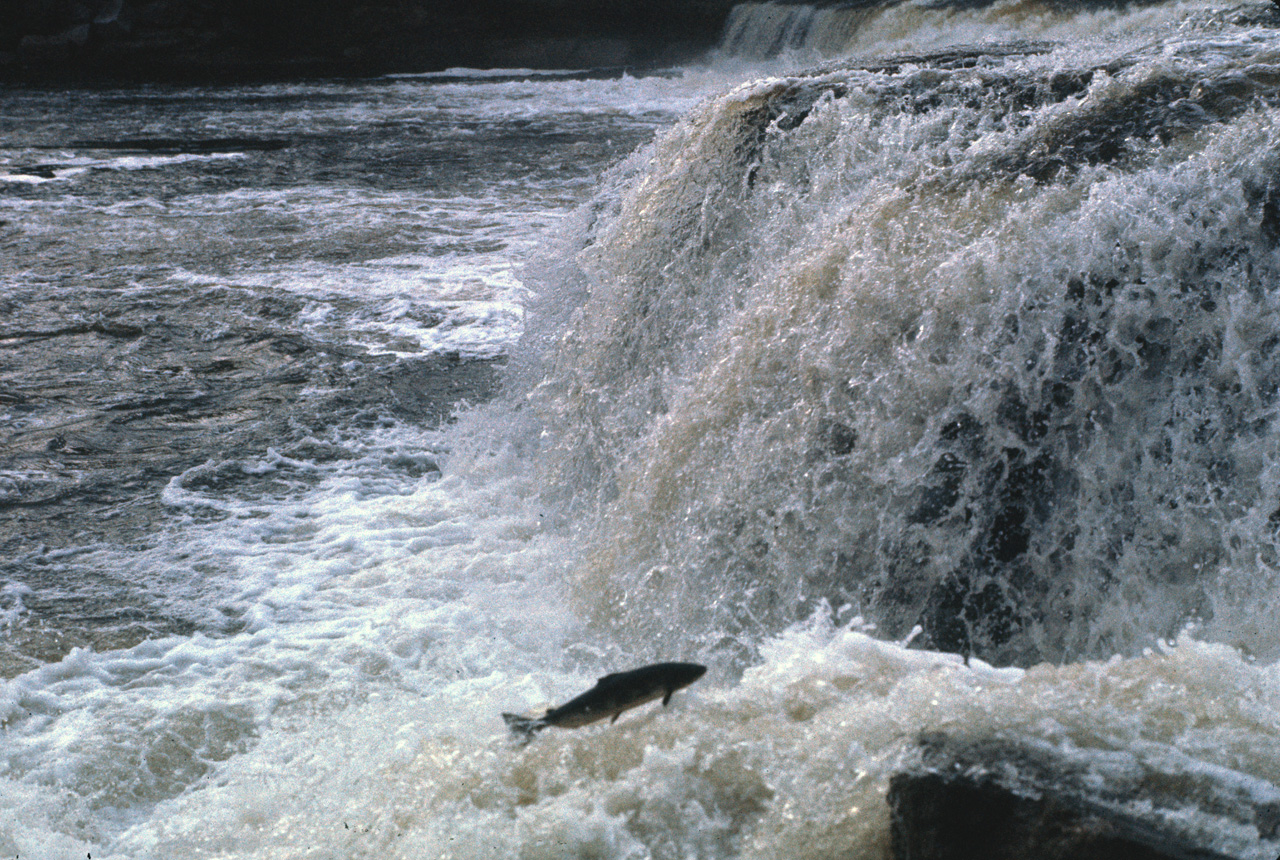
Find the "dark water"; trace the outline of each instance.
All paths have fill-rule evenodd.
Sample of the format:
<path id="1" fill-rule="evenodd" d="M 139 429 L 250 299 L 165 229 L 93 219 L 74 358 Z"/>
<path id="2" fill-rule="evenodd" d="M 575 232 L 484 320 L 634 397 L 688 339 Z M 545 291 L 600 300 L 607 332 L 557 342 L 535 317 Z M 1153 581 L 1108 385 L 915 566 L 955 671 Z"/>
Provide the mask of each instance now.
<path id="1" fill-rule="evenodd" d="M 437 427 L 459 403 L 488 398 L 503 345 L 518 325 L 517 311 L 505 308 L 497 325 L 467 318 L 456 297 L 413 282 L 417 271 L 439 265 L 442 278 L 472 277 L 479 302 L 495 298 L 483 281 L 517 263 L 520 247 L 589 189 L 596 173 L 652 134 L 651 118 L 523 110 L 519 82 L 474 83 L 464 77 L 443 81 L 381 81 L 224 89 L 8 90 L 0 100 L 0 471 L 0 578 L 27 588 L 5 644 L 5 675 L 78 646 L 124 647 L 151 635 L 192 632 L 205 613 L 157 608 L 148 577 L 92 561 L 108 546 L 130 553 L 154 547 L 175 513 L 160 496 L 170 481 L 236 495 L 281 497 L 311 485 L 325 465 L 360 458 L 373 428 Z M 398 465 L 415 478 L 436 469 L 430 456 L 411 456 Z M 284 465 L 261 474 L 241 465 L 269 454 Z M 452 343 L 441 332 L 469 325 L 477 336 Z M 492 116 L 470 92 L 482 88 L 500 105 Z M 460 271 L 476 260 L 480 274 Z"/>

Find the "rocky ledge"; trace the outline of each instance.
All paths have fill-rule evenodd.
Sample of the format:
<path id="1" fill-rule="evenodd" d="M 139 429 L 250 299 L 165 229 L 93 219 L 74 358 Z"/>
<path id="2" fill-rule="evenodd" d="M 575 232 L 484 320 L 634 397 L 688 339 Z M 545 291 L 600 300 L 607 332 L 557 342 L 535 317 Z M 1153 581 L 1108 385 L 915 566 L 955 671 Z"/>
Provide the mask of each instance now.
<path id="1" fill-rule="evenodd" d="M 921 765 L 892 777 L 888 798 L 891 809 L 891 838 L 894 860 L 1010 860 L 1033 857 L 1042 860 L 1223 860 L 1273 851 L 1280 829 L 1280 790 L 1266 781 L 1220 767 L 1174 761 L 1152 764 L 1129 752 L 1073 749 L 993 738 L 965 739 L 934 733 L 921 737 Z"/>

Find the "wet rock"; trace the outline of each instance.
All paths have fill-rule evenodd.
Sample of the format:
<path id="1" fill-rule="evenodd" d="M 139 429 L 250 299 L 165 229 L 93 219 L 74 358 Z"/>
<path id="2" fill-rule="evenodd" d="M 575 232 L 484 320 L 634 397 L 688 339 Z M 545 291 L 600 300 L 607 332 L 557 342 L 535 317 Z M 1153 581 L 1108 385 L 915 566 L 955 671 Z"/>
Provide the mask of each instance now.
<path id="1" fill-rule="evenodd" d="M 1220 860 L 1233 856 L 1205 844 L 1205 821 L 1191 822 L 1184 811 L 1195 808 L 1207 820 L 1217 819 L 1236 832 L 1255 829 L 1259 840 L 1276 838 L 1280 790 L 1256 778 L 1215 767 L 1190 768 L 1174 765 L 1161 769 L 1128 752 L 1060 748 L 995 738 L 963 739 L 932 732 L 921 737 L 922 761 L 919 768 L 893 776 L 889 792 L 892 852 L 896 860 L 946 860 L 1036 858 L 1051 860 Z"/>

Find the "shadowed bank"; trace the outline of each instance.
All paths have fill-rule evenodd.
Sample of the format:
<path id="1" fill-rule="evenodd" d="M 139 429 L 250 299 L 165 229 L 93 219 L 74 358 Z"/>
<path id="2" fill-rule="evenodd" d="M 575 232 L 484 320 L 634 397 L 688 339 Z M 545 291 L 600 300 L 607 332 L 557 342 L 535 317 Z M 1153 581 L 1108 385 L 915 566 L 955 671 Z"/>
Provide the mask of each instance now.
<path id="1" fill-rule="evenodd" d="M 350 75 L 439 70 L 451 67 L 615 68 L 666 65 L 689 61 L 714 45 L 732 4 L 729 0 L 479 0 L 395 0 L 388 2 L 293 0 L 270 4 L 200 0 L 98 0 L 80 5 L 46 0 L 21 0 L 0 22 L 0 75 L 10 78 L 131 78 L 148 80 L 278 78 L 305 75 Z"/>

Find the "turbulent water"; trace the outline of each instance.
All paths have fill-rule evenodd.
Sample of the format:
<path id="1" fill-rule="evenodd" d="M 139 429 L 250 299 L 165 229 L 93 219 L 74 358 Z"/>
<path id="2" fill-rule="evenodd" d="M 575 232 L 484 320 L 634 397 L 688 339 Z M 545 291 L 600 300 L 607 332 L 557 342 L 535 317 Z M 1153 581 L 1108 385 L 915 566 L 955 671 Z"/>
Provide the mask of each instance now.
<path id="1" fill-rule="evenodd" d="M 738 7 L 705 64 L 641 77 L 509 70 L 236 88 L 12 89 L 0 94 L 0 799 L 0 857 L 273 857 L 768 858 L 887 857 L 889 776 L 918 759 L 921 731 L 1000 737 L 1062 751 L 1102 781 L 1162 787 L 1113 802 L 1228 856 L 1274 859 L 1280 844 L 1280 632 L 1280 17 L 1265 4 L 1178 3 L 1120 8 L 1006 3 Z M 601 675 L 655 660 L 698 660 L 711 666 L 702 682 L 617 722 L 514 744 L 499 715 L 564 701 Z"/>

